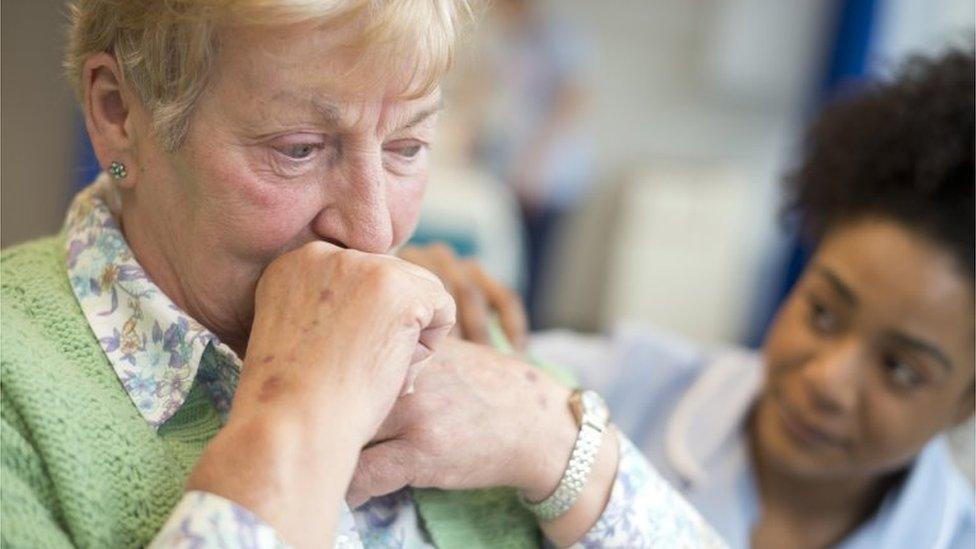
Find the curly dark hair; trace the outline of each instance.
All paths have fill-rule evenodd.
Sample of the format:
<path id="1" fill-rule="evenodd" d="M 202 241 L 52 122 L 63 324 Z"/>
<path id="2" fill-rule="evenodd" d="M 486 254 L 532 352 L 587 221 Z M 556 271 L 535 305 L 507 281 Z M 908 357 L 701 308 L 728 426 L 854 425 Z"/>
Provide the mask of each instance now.
<path id="1" fill-rule="evenodd" d="M 841 225 L 867 217 L 889 219 L 925 237 L 954 255 L 962 272 L 974 277 L 974 186 L 974 133 L 976 129 L 976 67 L 972 50 L 952 50 L 937 58 L 912 57 L 905 62 L 893 80 L 870 83 L 856 94 L 829 105 L 811 127 L 805 142 L 805 153 L 799 166 L 785 177 L 786 213 L 800 222 L 804 234 L 814 242 Z"/>

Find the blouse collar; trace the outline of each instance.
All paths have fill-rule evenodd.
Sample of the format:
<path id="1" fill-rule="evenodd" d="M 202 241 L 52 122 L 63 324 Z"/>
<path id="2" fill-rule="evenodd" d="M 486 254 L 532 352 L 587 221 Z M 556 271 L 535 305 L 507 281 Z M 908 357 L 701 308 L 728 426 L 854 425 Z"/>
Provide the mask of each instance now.
<path id="1" fill-rule="evenodd" d="M 107 173 L 102 173 L 93 184 L 76 195 L 69 209 L 64 228 L 67 251 L 67 268 L 70 285 L 89 324 L 125 390 L 141 414 L 153 427 L 158 428 L 176 413 L 186 400 L 195 379 L 206 348 L 212 345 L 216 360 L 236 371 L 229 378 L 234 384 L 241 367 L 241 360 L 211 332 L 175 305 L 151 279 L 137 260 L 127 243 L 119 223 L 120 202 L 118 193 Z M 224 394 L 226 408 L 234 387 L 218 388 L 218 394 Z"/>

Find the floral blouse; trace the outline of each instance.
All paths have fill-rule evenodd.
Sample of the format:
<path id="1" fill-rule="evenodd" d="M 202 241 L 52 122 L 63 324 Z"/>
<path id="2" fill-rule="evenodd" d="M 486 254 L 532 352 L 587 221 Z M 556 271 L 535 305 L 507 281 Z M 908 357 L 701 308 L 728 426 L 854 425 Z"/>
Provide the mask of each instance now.
<path id="1" fill-rule="evenodd" d="M 196 379 L 208 390 L 217 411 L 226 419 L 242 365 L 240 358 L 211 332 L 179 308 L 155 285 L 133 255 L 118 224 L 119 198 L 111 180 L 103 173 L 93 185 L 78 194 L 70 207 L 65 226 L 68 278 L 83 312 L 134 406 L 150 425 L 158 429 L 182 407 Z M 608 505 L 594 526 L 577 542 L 576 547 L 719 547 L 724 545 L 697 513 L 661 478 L 623 435 L 617 475 Z M 199 491 L 185 494 L 154 541 L 154 547 L 242 546 L 247 547 L 286 547 L 272 527 L 246 509 L 219 496 Z M 409 488 L 371 501 L 353 511 L 343 504 L 335 544 L 336 548 L 373 548 L 434 547 L 417 513 Z"/>

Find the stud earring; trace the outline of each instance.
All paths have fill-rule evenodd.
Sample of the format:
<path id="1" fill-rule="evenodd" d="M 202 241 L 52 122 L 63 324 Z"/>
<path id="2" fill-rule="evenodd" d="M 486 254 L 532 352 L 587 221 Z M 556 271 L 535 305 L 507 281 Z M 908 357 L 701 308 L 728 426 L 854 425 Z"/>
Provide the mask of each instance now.
<path id="1" fill-rule="evenodd" d="M 125 166 L 120 162 L 116 161 L 112 161 L 108 169 L 109 173 L 114 179 L 119 180 L 126 178 L 127 174 Z"/>

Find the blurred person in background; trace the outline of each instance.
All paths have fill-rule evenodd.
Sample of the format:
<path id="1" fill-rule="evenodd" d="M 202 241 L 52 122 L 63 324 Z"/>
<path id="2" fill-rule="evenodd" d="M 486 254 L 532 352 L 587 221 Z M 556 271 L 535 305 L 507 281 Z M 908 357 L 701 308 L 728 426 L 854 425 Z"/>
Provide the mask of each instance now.
<path id="1" fill-rule="evenodd" d="M 492 4 L 492 10 L 478 42 L 471 68 L 461 86 L 470 90 L 468 95 L 474 160 L 510 186 L 519 201 L 525 231 L 526 259 L 524 295 L 533 329 L 542 321 L 539 289 L 546 276 L 547 255 L 558 237 L 561 221 L 580 204 L 593 177 L 592 152 L 581 126 L 586 100 L 583 73 L 588 47 L 576 29 L 533 0 L 501 0 Z"/>
<path id="2" fill-rule="evenodd" d="M 856 96 L 829 107 L 811 127 L 802 164 L 786 179 L 789 212 L 796 214 L 817 248 L 803 275 L 779 311 L 761 353 L 739 349 L 709 350 L 647 326 L 624 325 L 608 338 L 562 332 L 538 334 L 531 339 L 531 354 L 574 370 L 587 386 L 598 387 L 608 398 L 617 424 L 641 444 L 654 464 L 682 491 L 732 547 L 961 548 L 976 544 L 972 487 L 953 464 L 943 432 L 972 418 L 976 404 L 976 331 L 974 281 L 974 151 L 976 66 L 971 52 L 953 51 L 938 59 L 911 58 L 894 80 L 872 84 Z"/>
<path id="3" fill-rule="evenodd" d="M 572 390 L 553 375 L 489 348 L 443 338 L 455 323 L 455 301 L 432 273 L 391 255 L 413 233 L 428 175 L 428 155 L 442 101 L 439 82 L 452 61 L 455 38 L 470 6 L 460 0 L 313 2 L 84 0 L 72 4 L 67 66 L 102 173 L 73 199 L 61 233 L 3 250 L 0 350 L 2 464 L 0 545 L 14 547 L 244 546 L 249 547 L 528 547 L 546 542 L 611 548 L 663 544 L 721 547 L 715 534 L 613 426 L 596 394 Z"/>

